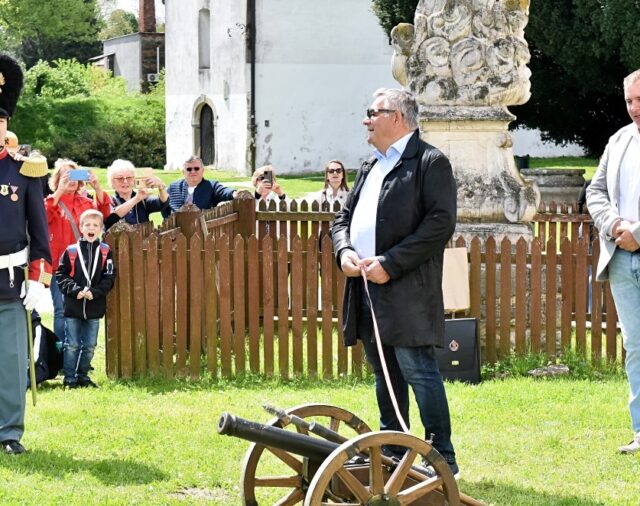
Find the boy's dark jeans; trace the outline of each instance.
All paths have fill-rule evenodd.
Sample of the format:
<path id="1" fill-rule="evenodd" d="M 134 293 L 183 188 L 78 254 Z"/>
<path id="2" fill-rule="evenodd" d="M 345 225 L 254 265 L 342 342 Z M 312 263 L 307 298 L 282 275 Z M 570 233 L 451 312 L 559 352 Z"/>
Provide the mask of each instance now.
<path id="1" fill-rule="evenodd" d="M 99 319 L 93 319 L 85 320 L 77 318 L 65 317 L 65 337 L 63 349 L 63 364 L 64 380 L 66 384 L 86 381 L 91 367 L 91 363 L 97 343 L 97 339 L 99 326 Z"/>

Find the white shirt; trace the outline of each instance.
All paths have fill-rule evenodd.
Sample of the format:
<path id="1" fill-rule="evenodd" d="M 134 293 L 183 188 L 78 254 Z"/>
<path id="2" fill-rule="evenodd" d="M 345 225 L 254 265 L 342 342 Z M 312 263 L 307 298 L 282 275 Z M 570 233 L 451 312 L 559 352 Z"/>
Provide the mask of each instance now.
<path id="1" fill-rule="evenodd" d="M 380 192 L 385 178 L 393 169 L 400 159 L 414 130 L 398 140 L 390 146 L 385 155 L 374 149 L 374 154 L 378 161 L 374 164 L 365 181 L 355 208 L 350 228 L 350 235 L 351 243 L 360 259 L 376 256 L 376 247 L 375 238 L 377 218 L 377 210 Z"/>
<path id="2" fill-rule="evenodd" d="M 639 221 L 640 215 L 640 132 L 636 129 L 634 129 L 633 135 L 628 145 L 621 162 L 619 178 L 619 186 L 620 190 L 619 201 L 619 214 L 624 219 L 633 222 Z"/>
<path id="3" fill-rule="evenodd" d="M 339 188 L 337 194 L 334 196 L 332 187 L 328 186 L 328 187 L 320 192 L 317 199 L 320 204 L 328 203 L 331 210 L 334 203 L 337 202 L 343 207 L 350 191 L 343 188 Z"/>

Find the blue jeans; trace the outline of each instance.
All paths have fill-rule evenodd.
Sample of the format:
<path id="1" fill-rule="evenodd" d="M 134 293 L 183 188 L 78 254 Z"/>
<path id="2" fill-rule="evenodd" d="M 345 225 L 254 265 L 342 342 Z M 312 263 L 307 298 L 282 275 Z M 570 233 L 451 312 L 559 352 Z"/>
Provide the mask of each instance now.
<path id="1" fill-rule="evenodd" d="M 633 429 L 635 433 L 640 433 L 640 310 L 640 253 L 630 253 L 621 249 L 617 249 L 608 265 L 610 284 L 622 330 L 623 344 L 626 354 L 625 367 L 630 388 L 629 407 Z"/>
<path id="2" fill-rule="evenodd" d="M 64 379 L 65 383 L 75 383 L 78 381 L 85 381 L 89 378 L 88 374 L 91 369 L 91 363 L 97 343 L 97 338 L 99 326 L 99 319 L 92 319 L 86 320 L 75 318 L 65 317 L 66 333 L 63 350 L 63 365 Z"/>
<path id="3" fill-rule="evenodd" d="M 64 341 L 65 337 L 65 327 L 64 304 L 64 298 L 62 293 L 59 288 L 57 283 L 54 278 L 50 284 L 50 288 L 54 312 L 54 328 L 53 330 L 56 336 L 59 341 Z"/>
<path id="4" fill-rule="evenodd" d="M 440 373 L 433 346 L 406 347 L 382 345 L 384 356 L 394 392 L 402 416 L 409 427 L 409 402 L 408 385 L 412 387 L 420 413 L 420 417 L 425 430 L 425 440 L 433 434 L 433 446 L 445 459 L 450 464 L 455 463 L 455 453 L 451 440 L 451 427 L 449 407 L 442 377 Z M 362 340 L 367 358 L 374 371 L 376 394 L 380 415 L 380 430 L 403 430 L 398 420 L 387 388 L 375 339 L 370 310 L 363 297 L 358 316 L 358 336 Z"/>

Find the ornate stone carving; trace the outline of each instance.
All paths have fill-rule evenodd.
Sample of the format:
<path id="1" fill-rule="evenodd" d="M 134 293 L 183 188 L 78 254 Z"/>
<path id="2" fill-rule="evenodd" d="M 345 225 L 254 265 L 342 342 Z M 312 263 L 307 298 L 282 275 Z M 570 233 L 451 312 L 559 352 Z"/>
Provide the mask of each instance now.
<path id="1" fill-rule="evenodd" d="M 420 0 L 416 11 L 414 25 L 401 24 L 392 29 L 391 36 L 395 51 L 392 64 L 393 76 L 404 86 L 413 92 L 420 103 L 429 106 L 498 106 L 524 104 L 530 97 L 530 72 L 526 65 L 529 61 L 530 55 L 524 36 L 524 28 L 528 20 L 529 0 Z"/>
<path id="2" fill-rule="evenodd" d="M 528 20 L 529 0 L 420 0 L 413 24 L 399 24 L 391 32 L 393 46 L 392 71 L 394 78 L 406 88 L 414 93 L 420 105 L 420 128 L 422 138 L 442 150 L 451 160 L 458 185 L 458 223 L 471 231 L 476 224 L 481 234 L 498 224 L 504 224 L 501 229 L 507 233 L 520 234 L 525 226 L 516 223 L 530 220 L 535 213 L 540 196 L 536 184 L 523 179 L 516 169 L 513 157 L 511 136 L 506 129 L 514 117 L 505 106 L 525 103 L 530 97 L 530 72 L 527 66 L 530 56 L 524 36 L 524 28 Z"/>

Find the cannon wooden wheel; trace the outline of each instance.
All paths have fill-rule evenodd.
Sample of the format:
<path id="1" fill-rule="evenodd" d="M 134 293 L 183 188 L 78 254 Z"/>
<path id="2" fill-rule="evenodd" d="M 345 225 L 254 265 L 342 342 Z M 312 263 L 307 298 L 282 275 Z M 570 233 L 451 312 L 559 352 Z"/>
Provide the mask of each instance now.
<path id="1" fill-rule="evenodd" d="M 241 476 L 242 488 L 241 498 L 242 504 L 248 506 L 267 505 L 288 506 L 302 503 L 306 494 L 308 483 L 304 480 L 303 465 L 303 458 L 285 451 L 268 447 L 258 443 L 252 443 L 245 455 Z M 372 431 L 368 425 L 352 413 L 342 408 L 325 404 L 307 404 L 285 410 L 288 415 L 294 415 L 307 421 L 316 421 L 336 432 L 346 432 L 345 436 L 349 438 L 356 434 L 361 434 Z M 260 495 L 272 493 L 275 489 L 277 495 L 283 494 L 278 500 L 261 501 Z M 278 417 L 265 424 L 283 428 L 292 427 L 292 424 L 284 425 Z M 309 435 L 307 430 L 295 427 L 296 432 Z"/>
<path id="2" fill-rule="evenodd" d="M 384 431 L 362 434 L 340 445 L 320 466 L 312 479 L 305 497 L 304 506 L 321 506 L 339 504 L 370 506 L 393 506 L 439 504 L 460 506 L 460 496 L 454 476 L 444 458 L 427 442 L 409 434 L 392 431 Z M 351 470 L 353 466 L 346 466 L 354 456 L 363 454 L 368 455 L 367 479 L 356 478 Z M 383 445 L 394 445 L 406 448 L 405 456 L 397 463 L 389 467 L 389 459 L 382 455 Z M 435 476 L 430 477 L 415 470 L 410 466 L 421 466 L 423 460 L 435 470 Z M 438 500 L 434 502 L 434 495 Z"/>

